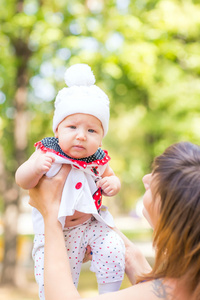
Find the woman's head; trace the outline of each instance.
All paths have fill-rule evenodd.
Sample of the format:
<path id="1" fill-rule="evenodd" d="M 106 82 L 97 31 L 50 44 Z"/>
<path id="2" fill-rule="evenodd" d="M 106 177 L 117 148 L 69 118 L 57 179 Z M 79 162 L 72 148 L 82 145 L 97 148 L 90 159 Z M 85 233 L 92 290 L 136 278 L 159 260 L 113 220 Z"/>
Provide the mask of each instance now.
<path id="1" fill-rule="evenodd" d="M 166 149 L 163 154 L 155 158 L 153 165 L 153 171 L 152 173 L 154 180 L 153 198 L 159 197 L 160 201 L 160 222 L 163 228 L 170 228 L 174 231 L 179 231 L 186 234 L 184 230 L 188 231 L 189 235 L 188 237 L 191 237 L 192 229 L 198 224 L 200 213 L 200 147 L 188 142 L 182 142 L 173 145 Z"/>
<path id="2" fill-rule="evenodd" d="M 157 253 L 155 266 L 152 273 L 154 277 L 180 277 L 188 275 L 187 280 L 191 289 L 195 289 L 200 281 L 200 228 L 199 224 L 200 216 L 200 147 L 188 142 L 181 142 L 171 146 L 165 150 L 163 154 L 155 158 L 153 165 L 153 171 L 152 173 L 154 184 L 152 192 L 153 199 L 159 199 L 160 203 L 159 219 L 155 227 L 154 238 L 154 243 Z"/>

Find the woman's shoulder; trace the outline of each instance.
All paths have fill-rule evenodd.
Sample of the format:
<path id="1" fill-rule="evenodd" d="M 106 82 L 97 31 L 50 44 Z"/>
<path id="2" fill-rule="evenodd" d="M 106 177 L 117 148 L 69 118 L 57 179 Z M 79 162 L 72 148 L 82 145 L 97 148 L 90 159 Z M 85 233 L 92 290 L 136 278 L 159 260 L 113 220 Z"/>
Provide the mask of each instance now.
<path id="1" fill-rule="evenodd" d="M 153 279 L 155 280 L 146 281 L 139 283 L 121 291 L 121 292 L 120 296 L 122 300 L 122 297 L 126 298 L 126 300 L 148 300 L 186 300 L 190 299 L 190 295 L 188 299 L 188 295 L 186 291 L 182 289 L 179 289 L 179 284 L 177 284 L 176 280 L 160 279 Z M 118 297 L 115 297 L 115 300 L 118 300 Z"/>

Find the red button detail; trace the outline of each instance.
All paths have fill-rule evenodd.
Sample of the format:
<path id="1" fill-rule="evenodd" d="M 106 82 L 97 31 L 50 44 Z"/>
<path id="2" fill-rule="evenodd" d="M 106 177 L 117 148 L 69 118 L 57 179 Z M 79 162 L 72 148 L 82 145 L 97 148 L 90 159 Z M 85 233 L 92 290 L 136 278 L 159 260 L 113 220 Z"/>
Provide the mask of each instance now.
<path id="1" fill-rule="evenodd" d="M 80 182 L 78 182 L 75 187 L 76 189 L 80 189 L 82 187 L 82 183 Z"/>

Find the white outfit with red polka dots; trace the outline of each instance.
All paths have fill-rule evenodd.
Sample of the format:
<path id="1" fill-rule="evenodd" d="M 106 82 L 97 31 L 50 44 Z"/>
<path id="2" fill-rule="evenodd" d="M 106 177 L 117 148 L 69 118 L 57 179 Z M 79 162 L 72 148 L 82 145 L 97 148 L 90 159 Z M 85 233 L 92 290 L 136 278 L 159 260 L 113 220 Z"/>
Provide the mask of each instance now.
<path id="1" fill-rule="evenodd" d="M 91 214 L 99 221 L 107 224 L 108 226 L 113 227 L 114 225 L 113 217 L 104 206 L 100 214 L 94 200 L 93 195 L 98 192 L 96 185 L 96 181 L 100 179 L 106 168 L 107 164 L 110 159 L 108 155 L 107 151 L 99 149 L 103 152 L 104 156 L 103 158 L 88 162 L 82 160 L 78 160 L 67 157 L 59 153 L 54 150 L 47 148 L 40 142 L 36 143 L 36 147 L 44 151 L 50 151 L 55 158 L 55 160 L 50 170 L 46 174 L 47 176 L 52 177 L 56 175 L 64 163 L 65 164 L 70 164 L 72 168 L 68 176 L 64 186 L 61 201 L 58 218 L 64 229 L 65 220 L 66 216 L 72 216 L 76 210 L 84 213 Z M 39 234 L 44 233 L 44 225 L 42 216 L 37 209 L 33 208 L 33 224 L 34 232 Z"/>
<path id="2" fill-rule="evenodd" d="M 98 284 L 102 284 L 122 281 L 124 276 L 124 268 L 125 264 L 124 260 L 125 254 L 125 248 L 122 239 L 109 227 L 105 224 L 98 221 L 93 218 L 80 225 L 73 227 L 65 228 L 63 231 L 65 242 L 70 264 L 72 277 L 75 285 L 77 288 L 83 258 L 85 253 L 86 246 L 90 244 L 93 253 L 90 270 L 96 274 Z M 33 253 L 33 257 L 35 261 L 35 274 L 36 280 L 39 285 L 39 293 L 40 299 L 44 299 L 44 282 L 43 277 L 44 267 L 44 235 L 42 234 L 35 235 Z"/>
<path id="3" fill-rule="evenodd" d="M 66 247 L 68 253 L 71 269 L 73 279 L 76 286 L 78 285 L 79 276 L 86 246 L 90 245 L 93 251 L 91 266 L 90 270 L 96 273 L 98 284 L 105 284 L 115 282 L 120 282 L 123 280 L 125 265 L 124 259 L 125 255 L 125 248 L 122 240 L 110 227 L 114 227 L 114 222 L 112 216 L 105 206 L 98 207 L 92 195 L 98 195 L 96 184 L 96 180 L 100 179 L 105 170 L 109 157 L 106 152 L 105 159 L 88 163 L 70 159 L 56 154 L 53 150 L 53 155 L 55 155 L 55 161 L 51 169 L 46 175 L 50 177 L 54 176 L 60 169 L 63 163 L 71 164 L 72 168 L 67 178 L 63 191 L 59 212 L 58 219 L 62 224 Z M 33 209 L 33 224 L 35 235 L 33 253 L 33 258 L 35 262 L 35 274 L 36 280 L 39 285 L 39 295 L 41 300 L 44 300 L 44 282 L 43 278 L 44 260 L 44 225 L 42 215 L 35 209 Z M 73 215 L 75 210 L 93 215 L 93 217 L 83 224 L 74 227 L 64 228 L 65 221 L 65 217 Z"/>

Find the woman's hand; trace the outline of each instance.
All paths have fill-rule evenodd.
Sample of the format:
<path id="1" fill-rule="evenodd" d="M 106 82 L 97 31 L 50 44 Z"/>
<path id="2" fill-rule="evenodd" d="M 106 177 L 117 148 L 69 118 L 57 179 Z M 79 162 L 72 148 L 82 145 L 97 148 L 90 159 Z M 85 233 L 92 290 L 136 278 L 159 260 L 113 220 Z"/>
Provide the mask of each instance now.
<path id="1" fill-rule="evenodd" d="M 115 227 L 116 228 L 112 228 L 117 232 L 124 242 L 125 246 L 125 271 L 127 276 L 132 284 L 133 286 L 136 282 L 136 280 L 137 276 L 141 276 L 142 274 L 147 273 L 151 271 L 151 268 L 149 264 L 144 256 L 138 247 L 133 244 L 120 230 Z"/>
<path id="2" fill-rule="evenodd" d="M 70 266 L 65 245 L 62 227 L 57 218 L 63 188 L 67 177 L 71 169 L 71 165 L 63 165 L 61 169 L 54 177 L 50 178 L 43 176 L 36 187 L 29 191 L 30 197 L 29 204 L 38 209 L 44 218 L 45 236 L 45 240 L 44 251 L 45 255 L 44 264 L 44 276 L 45 298 L 47 300 L 53 300 L 57 299 L 61 300 L 72 299 L 76 300 L 81 298 L 75 287 L 72 280 Z"/>
<path id="3" fill-rule="evenodd" d="M 127 276 L 132 284 L 133 286 L 136 282 L 136 280 L 137 276 L 141 276 L 142 274 L 147 273 L 151 271 L 151 268 L 149 264 L 144 256 L 138 247 L 133 244 L 120 230 L 115 227 L 115 228 L 112 229 L 116 232 L 117 232 L 124 242 L 125 246 L 125 271 Z M 83 263 L 88 262 L 86 261 L 92 260 L 92 253 L 90 245 L 87 245 L 85 255 L 83 261 Z"/>
<path id="4" fill-rule="evenodd" d="M 61 169 L 54 177 L 50 178 L 49 178 L 44 175 L 40 180 L 37 186 L 30 190 L 29 191 L 30 198 L 29 203 L 32 206 L 39 210 L 43 217 L 45 221 L 45 219 L 50 216 L 57 219 L 60 201 L 61 199 L 63 187 L 67 177 L 71 169 L 71 165 L 63 165 Z"/>
<path id="5" fill-rule="evenodd" d="M 84 258 L 83 259 L 83 263 L 85 263 L 92 260 L 92 254 L 94 253 L 92 253 L 90 245 L 87 245 Z"/>

